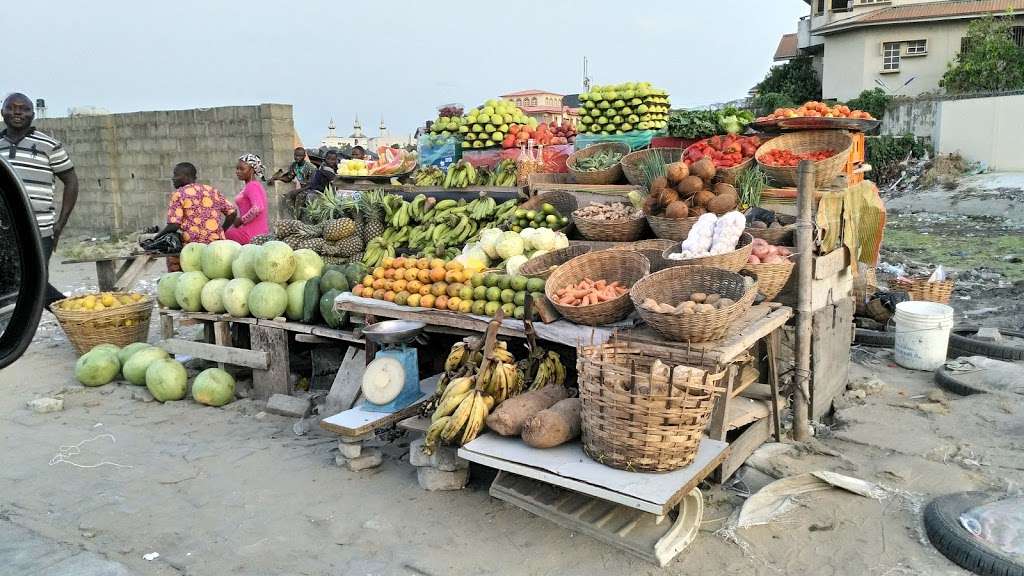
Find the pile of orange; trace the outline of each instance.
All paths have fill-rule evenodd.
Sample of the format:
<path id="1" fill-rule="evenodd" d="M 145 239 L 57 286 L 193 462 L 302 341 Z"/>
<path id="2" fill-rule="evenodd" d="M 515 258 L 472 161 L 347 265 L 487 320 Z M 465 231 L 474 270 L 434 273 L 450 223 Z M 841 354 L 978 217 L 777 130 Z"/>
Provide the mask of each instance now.
<path id="1" fill-rule="evenodd" d="M 397 257 L 384 259 L 379 267 L 363 278 L 361 283 L 352 288 L 352 293 L 364 297 L 393 302 L 399 305 L 446 310 L 468 313 L 473 311 L 473 300 L 474 286 L 482 285 L 484 275 L 464 268 L 460 262 L 438 259 Z"/>

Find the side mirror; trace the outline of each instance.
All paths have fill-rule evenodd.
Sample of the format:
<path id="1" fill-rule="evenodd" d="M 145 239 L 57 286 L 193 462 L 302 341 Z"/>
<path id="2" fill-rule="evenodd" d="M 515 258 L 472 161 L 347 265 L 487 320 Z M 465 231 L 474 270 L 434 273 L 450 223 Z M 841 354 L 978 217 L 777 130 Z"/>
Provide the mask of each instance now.
<path id="1" fill-rule="evenodd" d="M 34 336 L 43 308 L 47 278 L 47 268 L 40 237 L 31 203 L 21 182 L 6 158 L 0 157 L 0 369 L 13 362 L 25 351 Z"/>

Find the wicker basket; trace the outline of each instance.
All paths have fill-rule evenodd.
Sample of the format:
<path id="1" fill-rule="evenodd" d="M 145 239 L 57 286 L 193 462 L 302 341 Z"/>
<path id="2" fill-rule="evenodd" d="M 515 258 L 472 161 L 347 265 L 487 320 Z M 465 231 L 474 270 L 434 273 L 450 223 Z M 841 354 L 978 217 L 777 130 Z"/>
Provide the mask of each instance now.
<path id="1" fill-rule="evenodd" d="M 741 173 L 752 166 L 754 162 L 754 157 L 750 157 L 734 167 L 722 168 L 716 167 L 716 173 L 714 178 L 714 182 L 723 182 L 734 186 L 738 178 Z"/>
<path id="2" fill-rule="evenodd" d="M 758 287 L 759 291 L 764 297 L 767 302 L 773 300 L 786 285 L 795 266 L 794 262 L 788 259 L 782 263 L 772 263 L 746 264 L 742 270 L 756 276 L 758 280 Z"/>
<path id="3" fill-rule="evenodd" d="M 581 255 L 559 266 L 548 278 L 545 285 L 545 294 L 559 312 L 567 319 L 577 324 L 594 326 L 613 323 L 626 318 L 634 308 L 628 293 L 609 301 L 586 306 L 572 306 L 555 303 L 553 299 L 557 290 L 577 283 L 588 278 L 596 281 L 601 279 L 611 282 L 617 281 L 627 289 L 649 273 L 650 262 L 641 253 L 622 250 L 603 250 Z"/>
<path id="4" fill-rule="evenodd" d="M 647 225 L 643 213 L 637 212 L 633 218 L 627 220 L 611 221 L 592 219 L 573 214 L 573 222 L 578 232 L 587 240 L 598 241 L 631 242 L 640 238 L 646 230 Z"/>
<path id="5" fill-rule="evenodd" d="M 578 207 L 577 199 L 571 194 L 563 191 L 552 191 L 539 194 L 529 199 L 522 204 L 520 208 L 528 210 L 539 210 L 544 203 L 552 204 L 561 216 L 569 217 L 571 221 L 572 214 Z"/>
<path id="6" fill-rule="evenodd" d="M 559 265 L 563 264 L 576 257 L 587 253 L 591 251 L 591 247 L 586 245 L 572 245 L 565 248 L 554 250 L 529 260 L 520 268 L 520 275 L 530 278 L 536 277 L 546 280 Z"/>
<path id="7" fill-rule="evenodd" d="M 62 328 L 78 353 L 83 354 L 100 344 L 114 344 L 121 347 L 137 342 L 145 342 L 148 338 L 151 314 L 154 303 L 152 297 L 146 297 L 138 302 L 100 311 L 77 311 L 60 309 L 61 300 L 52 304 L 50 310 L 57 318 Z"/>
<path id="8" fill-rule="evenodd" d="M 669 218 L 658 216 L 651 216 L 649 214 L 646 218 L 651 229 L 658 238 L 680 242 L 686 238 L 691 228 L 697 221 L 699 217 L 677 218 Z"/>
<path id="9" fill-rule="evenodd" d="M 576 161 L 582 159 L 590 157 L 603 152 L 616 152 L 624 156 L 630 153 L 630 145 L 620 142 L 607 142 L 593 145 L 573 153 L 568 158 L 566 162 L 567 167 L 575 182 L 580 184 L 597 185 L 603 185 L 614 184 L 620 181 L 623 177 L 621 161 L 606 169 L 595 171 L 579 171 L 574 168 Z"/>
<path id="10" fill-rule="evenodd" d="M 649 185 L 641 168 L 642 160 L 647 156 L 654 154 L 659 154 L 666 165 L 680 160 L 681 150 L 677 148 L 649 148 L 631 153 L 623 157 L 621 164 L 623 172 L 629 183 L 634 185 L 648 187 Z"/>
<path id="11" fill-rule="evenodd" d="M 782 228 L 746 228 L 745 232 L 749 233 L 753 238 L 760 238 L 766 241 L 770 244 L 778 246 L 789 246 L 793 245 L 794 237 L 796 226 L 795 224 L 796 218 L 792 216 L 780 214 L 776 214 L 776 220 L 782 224 Z"/>
<path id="12" fill-rule="evenodd" d="M 952 279 L 936 282 L 929 282 L 927 277 L 915 277 L 913 278 L 905 278 L 896 280 L 897 286 L 906 291 L 911 300 L 928 301 L 945 304 L 948 304 L 956 282 Z"/>
<path id="13" fill-rule="evenodd" d="M 595 461 L 614 468 L 639 472 L 668 472 L 689 465 L 696 456 L 706 425 L 723 390 L 721 384 L 727 370 L 712 372 L 688 366 L 669 358 L 652 356 L 642 347 L 625 344 L 617 340 L 600 345 L 582 347 L 577 351 L 581 410 L 581 425 L 584 450 Z M 656 359 L 666 364 L 671 372 L 671 382 L 660 372 L 652 377 L 651 370 Z"/>
<path id="14" fill-rule="evenodd" d="M 665 250 L 676 244 L 674 241 L 661 239 L 651 239 L 634 242 L 621 244 L 607 249 L 612 250 L 624 250 L 638 252 L 647 257 L 650 263 L 650 272 L 656 272 L 666 267 L 662 255 Z"/>
<path id="15" fill-rule="evenodd" d="M 635 284 L 630 292 L 630 296 L 640 315 L 653 329 L 666 338 L 676 341 L 702 342 L 717 341 L 726 335 L 731 324 L 742 317 L 750 307 L 757 293 L 757 282 L 749 288 L 740 274 L 706 266 L 684 266 L 668 268 L 650 275 Z M 639 306 L 645 299 L 650 298 L 660 303 L 675 305 L 688 299 L 693 292 L 715 293 L 735 301 L 732 305 L 709 312 L 676 315 L 653 312 Z"/>
<path id="16" fill-rule="evenodd" d="M 752 243 L 753 239 L 749 234 L 743 233 L 737 243 L 737 248 L 731 252 L 715 255 L 685 260 L 670 260 L 669 255 L 679 251 L 680 247 L 677 245 L 665 251 L 663 257 L 668 267 L 689 266 L 697 265 L 714 267 L 733 272 L 739 272 L 745 266 L 752 251 Z"/>
<path id="17" fill-rule="evenodd" d="M 815 187 L 823 187 L 843 172 L 849 159 L 852 140 L 847 132 L 834 130 L 811 130 L 787 133 L 768 141 L 758 148 L 755 157 L 762 170 L 777 184 L 783 186 L 797 186 L 797 167 L 778 167 L 764 164 L 761 159 L 770 150 L 785 149 L 795 153 L 802 153 L 825 149 L 837 151 L 832 157 L 813 163 Z"/>

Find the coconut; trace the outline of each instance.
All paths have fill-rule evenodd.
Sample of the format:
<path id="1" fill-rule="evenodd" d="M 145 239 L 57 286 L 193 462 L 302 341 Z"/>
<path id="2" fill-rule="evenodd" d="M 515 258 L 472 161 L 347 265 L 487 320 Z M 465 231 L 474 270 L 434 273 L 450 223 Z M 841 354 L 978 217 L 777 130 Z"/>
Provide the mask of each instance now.
<path id="1" fill-rule="evenodd" d="M 663 206 L 667 206 L 674 202 L 680 200 L 678 192 L 672 188 L 664 188 L 659 197 L 659 201 Z"/>
<path id="2" fill-rule="evenodd" d="M 738 194 L 736 189 L 733 185 L 723 182 L 719 182 L 713 187 L 712 192 L 717 196 L 730 193 L 738 198 Z"/>
<path id="3" fill-rule="evenodd" d="M 675 162 L 667 165 L 666 170 L 668 180 L 671 184 L 676 185 L 689 175 L 689 168 L 685 163 L 681 162 Z"/>
<path id="4" fill-rule="evenodd" d="M 669 218 L 675 218 L 680 219 L 688 217 L 689 210 L 685 202 L 678 200 L 668 205 L 665 211 L 665 216 Z"/>
<path id="5" fill-rule="evenodd" d="M 652 194 L 647 197 L 644 201 L 642 207 L 643 212 L 648 215 L 651 215 L 655 213 L 655 208 L 660 209 L 660 205 L 658 203 L 658 199 Z"/>
<path id="6" fill-rule="evenodd" d="M 698 176 L 687 176 L 681 180 L 677 186 L 677 190 L 682 196 L 687 197 L 703 189 L 704 185 L 703 181 Z"/>
<path id="7" fill-rule="evenodd" d="M 693 202 L 695 206 L 705 207 L 706 208 L 708 204 L 715 196 L 713 193 L 707 190 L 702 190 L 693 195 Z"/>
<path id="8" fill-rule="evenodd" d="M 707 212 L 705 208 L 698 206 L 697 207 L 691 208 L 689 212 L 689 217 L 699 217 Z"/>
<path id="9" fill-rule="evenodd" d="M 657 188 L 668 188 L 669 184 L 668 179 L 664 176 L 659 176 L 652 180 L 649 187 L 652 191 Z"/>
<path id="10" fill-rule="evenodd" d="M 705 182 L 710 182 L 714 177 L 716 173 L 716 169 L 713 162 L 709 159 L 705 157 L 693 163 L 690 167 L 690 173 L 697 176 Z"/>
<path id="11" fill-rule="evenodd" d="M 714 196 L 706 205 L 707 210 L 720 216 L 736 208 L 738 201 L 736 195 L 732 193 L 725 193 L 718 196 Z"/>

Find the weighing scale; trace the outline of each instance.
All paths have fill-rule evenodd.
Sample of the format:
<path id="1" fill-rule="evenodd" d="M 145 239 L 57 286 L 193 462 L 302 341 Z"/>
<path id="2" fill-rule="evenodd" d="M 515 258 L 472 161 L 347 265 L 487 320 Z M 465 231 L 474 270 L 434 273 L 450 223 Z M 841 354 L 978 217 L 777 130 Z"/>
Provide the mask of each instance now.
<path id="1" fill-rule="evenodd" d="M 422 322 L 401 320 L 388 320 L 364 327 L 363 334 L 366 339 L 379 345 L 382 349 L 376 353 L 375 359 L 366 366 L 362 380 L 361 389 L 366 401 L 361 407 L 364 411 L 390 413 L 399 411 L 420 399 L 422 395 L 418 367 L 418 356 L 416 348 L 407 345 L 417 337 L 426 325 Z"/>

